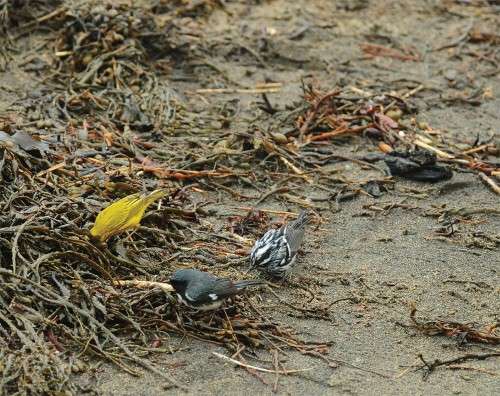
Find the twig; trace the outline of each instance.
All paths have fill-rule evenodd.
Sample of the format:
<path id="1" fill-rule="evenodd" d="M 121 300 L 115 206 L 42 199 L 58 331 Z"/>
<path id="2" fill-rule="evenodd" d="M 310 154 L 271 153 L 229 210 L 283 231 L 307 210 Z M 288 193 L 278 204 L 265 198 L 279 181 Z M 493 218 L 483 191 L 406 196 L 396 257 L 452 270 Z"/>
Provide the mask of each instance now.
<path id="1" fill-rule="evenodd" d="M 495 376 L 499 376 L 500 374 L 500 372 L 497 372 L 489 370 L 483 368 L 466 366 L 460 365 L 449 365 L 448 368 L 451 369 L 469 370 L 474 371 L 480 372 Z"/>
<path id="2" fill-rule="evenodd" d="M 287 166 L 296 174 L 300 176 L 310 184 L 314 183 L 313 182 L 312 179 L 307 176 L 303 171 L 299 169 L 289 161 L 285 158 L 283 156 L 279 156 L 280 160 Z"/>
<path id="3" fill-rule="evenodd" d="M 291 189 L 287 187 L 279 187 L 269 191 L 266 193 L 262 194 L 255 204 L 255 206 L 259 205 L 272 195 L 284 192 L 287 192 Z"/>
<path id="4" fill-rule="evenodd" d="M 39 172 L 36 176 L 39 177 L 52 172 L 59 169 L 64 168 L 62 167 L 66 166 L 66 162 L 62 162 L 60 163 L 59 163 L 50 167 L 49 168 Z"/>
<path id="5" fill-rule="evenodd" d="M 420 355 L 415 359 L 414 363 L 413 363 L 403 370 L 397 375 L 392 379 L 398 379 L 402 377 L 412 370 L 415 366 L 414 365 L 420 360 L 421 355 Z"/>
<path id="6" fill-rule="evenodd" d="M 484 144 L 480 146 L 469 149 L 462 152 L 462 154 L 466 155 L 482 151 L 489 148 L 494 148 L 495 146 L 496 145 L 490 143 L 488 144 Z"/>
<path id="7" fill-rule="evenodd" d="M 317 309 L 312 309 L 302 308 L 293 304 L 291 304 L 286 301 L 279 296 L 275 291 L 270 288 L 272 287 L 268 287 L 268 290 L 277 298 L 280 303 L 292 309 L 305 314 L 312 315 L 323 318 L 328 315 L 328 310 L 325 310 L 324 314 L 322 316 L 321 313 L 317 311 L 319 310 Z M 329 305 L 327 309 L 331 307 Z"/>
<path id="8" fill-rule="evenodd" d="M 392 377 L 383 373 L 373 370 L 366 368 L 360 367 L 346 361 L 334 358 L 332 359 L 322 354 L 315 351 L 300 351 L 304 354 L 317 357 L 327 362 L 330 367 L 334 368 L 338 366 L 338 364 L 343 365 L 358 370 L 376 375 L 387 379 L 391 379 Z"/>
<path id="9" fill-rule="evenodd" d="M 257 60 L 265 69 L 269 69 L 270 68 L 269 66 L 260 55 L 259 53 L 254 50 L 250 47 L 240 42 L 237 44 L 242 48 L 244 49 L 256 58 Z"/>
<path id="10" fill-rule="evenodd" d="M 485 174 L 481 172 L 478 173 L 478 174 L 481 179 L 490 186 L 493 191 L 497 194 L 500 195 L 500 188 L 497 184 L 493 179 L 489 177 Z"/>
<path id="11" fill-rule="evenodd" d="M 414 141 L 414 144 L 421 147 L 434 152 L 443 158 L 452 159 L 454 158 L 454 156 L 449 154 L 430 145 L 418 139 Z"/>
<path id="12" fill-rule="evenodd" d="M 297 214 L 292 212 L 280 211 L 268 209 L 263 209 L 259 208 L 258 210 L 262 212 L 279 215 L 284 215 L 288 217 L 292 217 L 296 218 L 298 216 Z M 235 207 L 235 209 L 242 210 L 250 211 L 255 210 L 255 208 L 249 207 Z"/>
<path id="13" fill-rule="evenodd" d="M 208 89 L 210 88 L 204 89 L 197 89 L 194 93 L 201 94 L 244 94 L 244 93 L 251 94 L 275 93 L 280 91 L 280 89 L 275 87 L 269 88 L 262 88 L 242 89 L 220 88 Z"/>
<path id="14" fill-rule="evenodd" d="M 20 30 L 31 27 L 39 23 L 44 22 L 57 16 L 67 11 L 69 9 L 65 6 L 63 6 L 51 12 L 25 24 L 19 27 Z"/>
<path id="15" fill-rule="evenodd" d="M 421 354 L 417 355 L 424 364 L 418 368 L 421 369 L 425 367 L 427 371 L 425 372 L 424 377 L 426 377 L 439 366 L 448 366 L 454 363 L 460 363 L 471 360 L 484 360 L 493 357 L 500 357 L 500 352 L 495 353 L 477 354 L 467 354 L 454 358 L 446 360 L 441 360 L 437 359 L 432 363 L 426 362 Z"/>
<path id="16" fill-rule="evenodd" d="M 413 89 L 409 91 L 403 95 L 402 96 L 403 99 L 407 99 L 420 91 L 426 87 L 422 84 L 419 85 Z"/>
<path id="17" fill-rule="evenodd" d="M 331 98 L 340 94 L 342 90 L 336 89 L 334 90 L 329 92 L 319 99 L 315 105 L 313 107 L 309 114 L 308 114 L 306 119 L 300 128 L 300 141 L 308 130 L 310 124 L 316 115 L 321 105 L 327 100 Z"/>
<path id="18" fill-rule="evenodd" d="M 219 358 L 223 360 L 226 360 L 237 365 L 248 369 L 252 369 L 257 371 L 276 374 L 285 374 L 283 375 L 309 371 L 313 369 L 313 368 L 300 369 L 284 370 L 271 370 L 251 365 L 246 364 L 216 352 L 212 352 L 212 354 Z"/>
<path id="19" fill-rule="evenodd" d="M 373 127 L 373 124 L 368 124 L 363 126 L 353 127 L 350 128 L 345 126 L 341 126 L 333 131 L 327 132 L 312 136 L 307 139 L 310 141 L 317 141 L 330 139 L 330 138 L 345 134 L 356 133 L 362 132 L 368 128 Z"/>
<path id="20" fill-rule="evenodd" d="M 175 290 L 173 288 L 169 283 L 157 282 L 153 281 L 135 280 L 114 280 L 113 283 L 118 286 L 127 286 L 139 288 L 161 288 L 164 292 L 169 293 Z"/>
<path id="21" fill-rule="evenodd" d="M 413 55 L 407 54 L 399 50 L 393 48 L 387 47 L 381 45 L 369 43 L 364 43 L 360 45 L 362 50 L 366 55 L 367 58 L 381 57 L 385 57 L 392 58 L 404 61 L 420 61 L 420 57 L 417 55 Z"/>

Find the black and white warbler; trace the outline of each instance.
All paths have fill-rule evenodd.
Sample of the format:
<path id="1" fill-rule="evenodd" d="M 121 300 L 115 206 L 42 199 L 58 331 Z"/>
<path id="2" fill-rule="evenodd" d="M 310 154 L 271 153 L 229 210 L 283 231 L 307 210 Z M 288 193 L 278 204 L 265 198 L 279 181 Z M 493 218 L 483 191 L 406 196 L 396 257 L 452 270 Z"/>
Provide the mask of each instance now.
<path id="1" fill-rule="evenodd" d="M 192 269 L 182 269 L 177 271 L 170 277 L 170 282 L 180 301 L 191 308 L 204 311 L 213 310 L 219 308 L 225 300 L 242 292 L 249 286 L 256 286 L 265 284 L 265 282 L 257 280 L 238 281 L 234 282 L 225 278 L 219 278 L 208 273 Z"/>
<path id="2" fill-rule="evenodd" d="M 296 256 L 303 239 L 306 225 L 309 219 L 308 213 L 302 210 L 297 219 L 284 225 L 278 229 L 272 229 L 268 231 L 259 239 L 255 243 L 251 251 L 250 255 L 252 267 L 256 267 L 261 270 L 276 278 L 282 278 L 287 275 L 296 260 Z"/>

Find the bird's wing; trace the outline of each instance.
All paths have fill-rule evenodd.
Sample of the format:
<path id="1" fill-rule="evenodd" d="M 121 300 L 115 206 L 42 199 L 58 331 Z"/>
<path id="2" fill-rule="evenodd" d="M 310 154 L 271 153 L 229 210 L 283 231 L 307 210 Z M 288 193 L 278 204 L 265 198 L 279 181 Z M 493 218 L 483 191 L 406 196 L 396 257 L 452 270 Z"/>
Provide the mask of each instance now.
<path id="1" fill-rule="evenodd" d="M 263 252 L 267 250 L 267 246 L 271 244 L 274 241 L 278 240 L 283 234 L 283 227 L 279 229 L 271 229 L 266 232 L 261 238 L 256 241 L 250 253 L 252 259 L 259 259 L 259 257 Z"/>
<path id="2" fill-rule="evenodd" d="M 212 303 L 227 298 L 236 294 L 240 291 L 234 284 L 233 282 L 227 279 L 216 279 L 211 281 L 199 282 L 201 281 L 192 282 L 185 294 L 186 299 L 191 303 L 201 305 L 201 304 Z"/>
<path id="3" fill-rule="evenodd" d="M 289 244 L 287 243 L 286 232 L 287 228 L 284 226 L 279 229 L 274 229 L 267 232 L 261 239 L 257 241 L 251 254 L 252 264 L 259 267 L 268 268 L 280 267 L 286 264 L 290 260 L 292 256 Z"/>
<path id="4" fill-rule="evenodd" d="M 221 298 L 227 298 L 233 296 L 237 294 L 244 289 L 245 283 L 241 283 L 241 287 L 238 287 L 235 283 L 228 279 L 225 279 L 217 279 L 214 283 L 211 288 L 212 293 L 214 293 Z"/>
<path id="5" fill-rule="evenodd" d="M 91 230 L 91 234 L 94 236 L 98 236 L 104 239 L 116 233 L 121 231 L 123 226 L 127 221 L 130 211 L 140 200 L 140 195 L 136 193 L 121 199 L 113 203 L 100 212 L 96 218 L 93 228 Z"/>

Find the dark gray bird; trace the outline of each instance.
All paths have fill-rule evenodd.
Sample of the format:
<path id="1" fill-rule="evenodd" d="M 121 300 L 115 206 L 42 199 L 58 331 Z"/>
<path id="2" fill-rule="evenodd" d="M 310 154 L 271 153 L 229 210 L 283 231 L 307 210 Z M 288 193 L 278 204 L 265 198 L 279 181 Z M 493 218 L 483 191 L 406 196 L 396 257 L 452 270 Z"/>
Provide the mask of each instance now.
<path id="1" fill-rule="evenodd" d="M 256 241 L 251 251 L 250 255 L 252 267 L 256 267 L 261 270 L 276 278 L 281 278 L 285 277 L 295 262 L 297 253 L 304 237 L 305 227 L 309 220 L 308 212 L 302 210 L 297 219 L 284 225 L 278 229 L 272 229 L 266 232 L 263 237 Z"/>
<path id="2" fill-rule="evenodd" d="M 257 280 L 240 281 L 234 282 L 225 278 L 219 278 L 208 273 L 192 269 L 182 269 L 175 272 L 170 279 L 170 283 L 174 289 L 180 301 L 189 307 L 199 310 L 205 311 L 212 310 L 219 308 L 225 300 L 242 292 L 249 286 L 257 286 L 265 284 L 265 282 Z"/>

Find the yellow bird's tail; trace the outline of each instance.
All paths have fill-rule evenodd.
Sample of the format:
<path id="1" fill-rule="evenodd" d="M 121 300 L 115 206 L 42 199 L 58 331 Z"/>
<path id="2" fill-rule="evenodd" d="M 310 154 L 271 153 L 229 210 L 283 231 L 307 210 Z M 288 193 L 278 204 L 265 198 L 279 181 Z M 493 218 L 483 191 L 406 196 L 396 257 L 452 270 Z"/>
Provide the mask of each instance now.
<path id="1" fill-rule="evenodd" d="M 164 197 L 167 193 L 168 192 L 164 189 L 159 189 L 152 192 L 148 195 L 147 195 L 143 198 L 144 202 L 144 205 L 147 207 L 158 199 Z"/>

